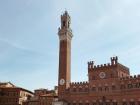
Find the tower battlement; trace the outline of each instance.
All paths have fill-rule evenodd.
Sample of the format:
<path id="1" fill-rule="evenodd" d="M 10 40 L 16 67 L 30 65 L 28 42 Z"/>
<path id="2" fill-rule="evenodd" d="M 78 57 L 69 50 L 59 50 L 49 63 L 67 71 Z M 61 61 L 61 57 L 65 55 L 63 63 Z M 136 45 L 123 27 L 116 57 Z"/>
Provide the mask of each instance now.
<path id="1" fill-rule="evenodd" d="M 71 85 L 88 85 L 90 83 L 88 81 L 85 81 L 81 82 L 71 82 Z"/>
<path id="2" fill-rule="evenodd" d="M 113 57 L 109 58 L 111 59 L 111 64 L 113 65 L 118 63 L 118 57 L 116 56 L 117 57 Z"/>
<path id="3" fill-rule="evenodd" d="M 104 64 L 98 65 L 94 65 L 94 61 L 89 61 L 88 64 L 88 70 L 96 70 L 104 68 L 108 68 L 114 66 L 116 66 L 118 63 L 118 57 L 117 56 L 115 57 L 111 57 L 111 63 Z"/>
<path id="4" fill-rule="evenodd" d="M 139 79 L 140 79 L 140 74 L 138 75 L 136 75 L 124 77 L 120 78 L 120 80 L 131 80 L 136 79 L 134 80 Z"/>

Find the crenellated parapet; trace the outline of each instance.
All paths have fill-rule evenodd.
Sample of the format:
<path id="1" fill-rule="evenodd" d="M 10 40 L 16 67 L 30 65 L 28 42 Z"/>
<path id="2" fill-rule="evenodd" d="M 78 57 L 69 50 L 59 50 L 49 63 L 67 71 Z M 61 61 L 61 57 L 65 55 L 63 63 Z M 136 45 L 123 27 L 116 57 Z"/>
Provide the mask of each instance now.
<path id="1" fill-rule="evenodd" d="M 99 69 L 108 68 L 114 66 L 116 66 L 118 63 L 118 57 L 117 56 L 115 57 L 111 57 L 111 63 L 104 64 L 98 65 L 94 65 L 94 61 L 92 61 L 88 62 L 88 70 L 95 70 Z"/>
<path id="2" fill-rule="evenodd" d="M 135 80 L 140 79 L 140 73 L 139 75 L 129 76 L 120 78 L 120 80 L 132 80 L 137 79 Z"/>
<path id="3" fill-rule="evenodd" d="M 75 93 L 80 93 L 78 92 L 82 93 L 86 93 L 89 92 L 89 82 L 85 81 L 86 82 L 74 82 L 70 83 L 70 92 Z"/>
<path id="4" fill-rule="evenodd" d="M 113 57 L 109 58 L 111 59 L 111 65 L 114 65 L 118 63 L 118 57 L 116 56 L 117 57 Z"/>
<path id="5" fill-rule="evenodd" d="M 94 66 L 94 61 L 90 61 L 89 63 L 88 61 L 88 69 L 92 69 Z"/>
<path id="6" fill-rule="evenodd" d="M 90 83 L 86 81 L 82 82 L 73 82 L 69 83 L 72 85 L 70 86 L 75 85 L 88 85 Z"/>
<path id="7" fill-rule="evenodd" d="M 110 67 L 113 66 L 109 63 L 107 64 L 95 65 L 93 69 L 98 69 Z"/>

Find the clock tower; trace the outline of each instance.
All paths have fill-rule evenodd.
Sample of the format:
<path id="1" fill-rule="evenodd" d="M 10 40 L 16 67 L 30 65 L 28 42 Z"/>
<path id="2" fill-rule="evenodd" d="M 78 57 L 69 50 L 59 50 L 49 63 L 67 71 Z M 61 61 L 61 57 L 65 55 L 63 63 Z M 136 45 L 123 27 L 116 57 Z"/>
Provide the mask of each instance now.
<path id="1" fill-rule="evenodd" d="M 70 17 L 67 11 L 66 10 L 62 16 L 61 14 L 61 26 L 58 30 L 59 42 L 59 70 L 58 85 L 58 96 L 60 100 L 63 99 L 63 94 L 64 94 L 66 89 L 69 88 L 71 79 L 70 77 L 71 69 L 71 41 L 72 37 L 73 37 L 71 28 L 70 27 Z"/>

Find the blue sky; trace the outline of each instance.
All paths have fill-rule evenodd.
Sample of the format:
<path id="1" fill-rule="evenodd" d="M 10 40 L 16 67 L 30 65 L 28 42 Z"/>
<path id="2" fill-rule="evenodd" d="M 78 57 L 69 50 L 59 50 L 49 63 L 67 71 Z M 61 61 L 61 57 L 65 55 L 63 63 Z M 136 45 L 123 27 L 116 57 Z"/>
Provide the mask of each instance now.
<path id="1" fill-rule="evenodd" d="M 0 81 L 4 82 L 6 81 L 10 81 L 16 85 L 24 88 L 32 90 L 40 88 L 47 88 L 51 89 L 57 84 L 58 72 L 58 63 L 59 41 L 57 33 L 60 25 L 60 15 L 67 9 L 71 17 L 72 22 L 71 27 L 73 31 L 72 48 L 72 81 L 87 81 L 87 62 L 91 60 L 95 60 L 95 64 L 99 64 L 106 63 L 110 62 L 110 57 L 114 56 L 114 55 L 119 57 L 119 62 L 129 67 L 132 75 L 140 73 L 139 69 L 140 53 L 140 28 L 139 30 L 140 24 L 140 0 L 0 0 Z"/>

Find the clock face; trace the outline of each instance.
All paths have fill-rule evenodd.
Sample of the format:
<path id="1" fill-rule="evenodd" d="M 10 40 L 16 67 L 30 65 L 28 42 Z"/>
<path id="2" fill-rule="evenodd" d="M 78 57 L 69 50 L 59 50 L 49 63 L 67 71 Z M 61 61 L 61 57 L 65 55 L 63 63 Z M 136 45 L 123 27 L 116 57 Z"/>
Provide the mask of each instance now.
<path id="1" fill-rule="evenodd" d="M 65 81 L 64 79 L 60 79 L 60 85 L 64 85 Z"/>
<path id="2" fill-rule="evenodd" d="M 101 78 L 105 78 L 106 75 L 105 72 L 100 72 L 99 77 Z"/>

